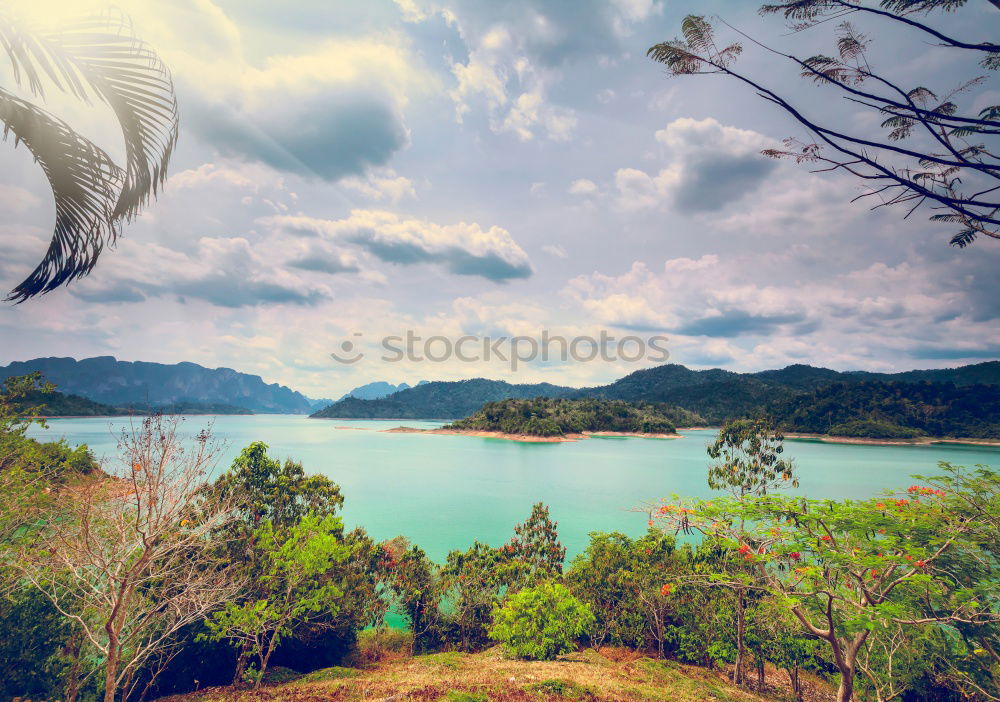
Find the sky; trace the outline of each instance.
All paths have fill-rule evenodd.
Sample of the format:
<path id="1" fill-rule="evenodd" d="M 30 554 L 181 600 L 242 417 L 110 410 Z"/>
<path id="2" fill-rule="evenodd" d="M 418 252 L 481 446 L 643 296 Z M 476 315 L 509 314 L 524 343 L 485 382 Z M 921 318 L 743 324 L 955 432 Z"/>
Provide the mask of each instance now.
<path id="1" fill-rule="evenodd" d="M 368 381 L 410 382 L 484 377 L 579 386 L 604 383 L 663 359 L 549 359 L 512 365 L 500 359 L 384 362 L 380 341 L 387 336 L 501 337 L 666 336 L 670 363 L 748 371 L 805 363 L 840 369 L 900 370 L 961 365 L 1000 358 L 1000 243 L 983 239 L 964 251 L 948 246 L 951 228 L 927 221 L 928 211 L 872 210 L 855 179 L 761 156 L 760 150 L 806 134 L 790 117 L 729 78 L 708 75 L 671 78 L 644 54 L 650 45 L 678 36 L 682 18 L 693 12 L 718 17 L 761 42 L 801 56 L 835 51 L 831 25 L 791 34 L 780 18 L 759 18 L 755 4 L 705 0 L 286 0 L 127 0 L 114 3 L 171 69 L 180 106 L 180 138 L 163 192 L 103 255 L 92 275 L 45 296 L 0 308 L 0 363 L 43 356 L 93 356 L 234 368 L 318 397 L 334 397 Z M 55 209 L 44 176 L 24 148 L 0 142 L 0 286 L 9 291 L 35 266 L 50 239 Z M 900 83 L 944 92 L 978 71 L 964 53 L 932 45 L 876 20 L 858 23 L 872 37 L 871 60 Z M 802 80 L 787 62 L 747 41 L 738 66 L 790 96 L 810 114 L 879 135 L 879 119 L 823 88 Z M 45 105 L 120 160 L 122 140 L 106 107 L 83 105 L 49 91 Z M 968 40 L 984 40 L 1000 31 L 1000 12 L 975 0 L 959 12 L 929 21 Z M 29 21 L 52 21 L 106 8 L 99 0 L 13 0 L 12 7 Z M 957 98 L 965 110 L 1000 103 L 996 75 Z M 363 357 L 351 364 L 330 357 L 345 348 Z M 0 60 L 0 86 L 13 86 L 8 67 Z M 720 42 L 740 38 L 720 25 Z"/>

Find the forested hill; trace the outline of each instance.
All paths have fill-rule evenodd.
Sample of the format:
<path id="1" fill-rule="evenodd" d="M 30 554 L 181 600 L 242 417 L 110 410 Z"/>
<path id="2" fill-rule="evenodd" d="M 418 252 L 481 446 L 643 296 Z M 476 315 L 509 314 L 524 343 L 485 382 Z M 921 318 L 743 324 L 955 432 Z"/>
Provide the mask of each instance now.
<path id="1" fill-rule="evenodd" d="M 75 395 L 56 392 L 44 392 L 38 390 L 27 393 L 15 406 L 18 411 L 36 410 L 37 415 L 48 417 L 63 417 L 112 416 L 124 414 L 125 411 Z"/>
<path id="2" fill-rule="evenodd" d="M 78 395 L 98 403 L 118 407 L 134 407 L 146 410 L 151 409 L 222 407 L 229 412 L 308 413 L 313 410 L 309 399 L 300 393 L 278 384 L 267 384 L 259 376 L 242 373 L 226 368 L 211 369 L 189 362 L 170 364 L 120 361 L 110 356 L 81 359 L 50 357 L 12 363 L 0 369 L 0 379 L 40 371 L 45 381 L 55 384 L 60 392 Z"/>
<path id="3" fill-rule="evenodd" d="M 511 384 L 506 382 L 483 379 L 473 379 L 453 382 L 440 381 L 427 383 L 394 393 L 384 398 L 369 400 L 347 397 L 311 415 L 316 418 L 340 418 L 449 419 L 467 416 L 480 409 L 485 403 L 512 398 L 566 397 L 579 391 L 575 389 L 546 383 L 530 384 Z"/>
<path id="4" fill-rule="evenodd" d="M 588 388 L 571 388 L 547 384 L 514 385 L 501 381 L 481 379 L 452 382 L 435 382 L 395 393 L 379 400 L 344 399 L 316 413 L 314 417 L 347 418 L 449 419 L 468 416 L 488 402 L 511 398 L 553 397 L 618 399 L 633 402 L 655 402 L 675 405 L 697 413 L 713 424 L 729 418 L 756 413 L 833 384 L 852 386 L 874 381 L 911 385 L 924 382 L 953 383 L 959 387 L 981 384 L 995 387 L 1000 384 L 1000 362 L 992 361 L 953 369 L 923 370 L 892 374 L 861 372 L 843 372 L 803 365 L 752 373 L 739 373 L 718 369 L 698 371 L 674 364 L 636 371 L 608 385 Z"/>
<path id="5" fill-rule="evenodd" d="M 630 403 L 618 400 L 546 398 L 541 397 L 532 399 L 509 399 L 488 403 L 468 417 L 450 424 L 445 428 L 472 431 L 486 431 L 547 437 L 588 432 L 620 432 L 650 434 L 674 434 L 677 424 L 689 426 L 701 423 L 703 418 L 679 408 L 645 403 Z"/>
<path id="6" fill-rule="evenodd" d="M 766 411 L 784 431 L 876 438 L 913 438 L 920 436 L 1000 439 L 1000 389 L 994 385 L 957 386 L 951 383 L 918 383 L 865 381 L 851 384 L 837 383 L 812 392 L 774 403 Z"/>

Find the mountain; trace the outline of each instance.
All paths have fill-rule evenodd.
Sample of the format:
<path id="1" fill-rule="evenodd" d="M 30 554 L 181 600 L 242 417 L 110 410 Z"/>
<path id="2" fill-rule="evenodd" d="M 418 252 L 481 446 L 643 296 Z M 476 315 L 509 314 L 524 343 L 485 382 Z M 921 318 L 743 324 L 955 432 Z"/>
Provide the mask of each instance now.
<path id="1" fill-rule="evenodd" d="M 468 416 L 486 403 L 511 398 L 553 397 L 615 399 L 636 402 L 667 403 L 695 412 L 711 423 L 720 423 L 728 418 L 750 414 L 837 383 L 848 385 L 875 382 L 891 382 L 905 385 L 929 382 L 952 383 L 958 387 L 977 385 L 1000 386 L 1000 361 L 992 361 L 951 369 L 919 370 L 898 373 L 844 372 L 798 364 L 781 369 L 747 373 L 739 373 L 720 369 L 692 370 L 676 363 L 636 371 L 608 385 L 585 388 L 570 388 L 543 383 L 517 385 L 486 379 L 446 382 L 440 381 L 397 392 L 379 400 L 344 399 L 312 415 L 316 417 L 359 418 L 446 419 Z"/>
<path id="2" fill-rule="evenodd" d="M 48 357 L 13 363 L 0 368 L 0 379 L 40 371 L 46 381 L 54 383 L 61 392 L 78 395 L 96 402 L 117 407 L 133 407 L 140 408 L 225 406 L 231 410 L 270 413 L 308 413 L 313 410 L 310 401 L 300 393 L 278 384 L 267 384 L 259 376 L 246 374 L 227 368 L 210 369 L 190 362 L 171 364 L 120 361 L 110 356 L 78 360 L 71 358 Z"/>
<path id="3" fill-rule="evenodd" d="M 772 403 L 766 411 L 784 431 L 882 438 L 911 438 L 917 435 L 942 437 L 979 438 L 1000 439 L 1000 393 L 995 385 L 956 385 L 952 383 L 881 381 L 864 381 L 852 383 L 837 383 L 788 399 Z"/>
<path id="4" fill-rule="evenodd" d="M 412 388 L 405 382 L 396 385 L 383 381 L 375 381 L 355 388 L 341 397 L 341 400 L 351 397 L 364 400 L 369 400 L 380 399 L 396 392 Z M 428 383 L 424 380 L 418 381 L 418 386 Z"/>
<path id="5" fill-rule="evenodd" d="M 350 397 L 341 400 L 312 415 L 315 418 L 331 418 L 452 419 L 468 416 L 488 402 L 512 398 L 557 397 L 567 397 L 576 392 L 574 388 L 562 387 L 546 383 L 514 385 L 501 380 L 473 379 L 453 382 L 443 381 L 424 383 L 412 388 L 399 391 L 380 399 L 366 400 Z"/>
<path id="6" fill-rule="evenodd" d="M 74 417 L 97 416 L 113 416 L 125 414 L 125 411 L 75 395 L 56 392 L 44 392 L 36 390 L 26 394 L 23 399 L 16 403 L 19 410 L 39 408 L 39 415 L 47 417 Z"/>

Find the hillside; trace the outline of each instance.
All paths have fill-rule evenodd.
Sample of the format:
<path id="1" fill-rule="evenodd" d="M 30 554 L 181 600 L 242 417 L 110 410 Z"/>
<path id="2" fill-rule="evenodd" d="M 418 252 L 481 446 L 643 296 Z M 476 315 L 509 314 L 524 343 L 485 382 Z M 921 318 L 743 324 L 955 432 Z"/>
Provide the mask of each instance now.
<path id="1" fill-rule="evenodd" d="M 956 386 L 950 383 L 864 381 L 852 384 L 839 383 L 768 406 L 768 412 L 786 432 L 804 432 L 873 438 L 914 438 L 918 436 L 977 438 L 1000 439 L 1000 393 L 995 386 L 979 385 Z"/>
<path id="2" fill-rule="evenodd" d="M 380 399 L 396 392 L 402 391 L 414 387 L 404 382 L 397 385 L 384 381 L 374 381 L 357 387 L 346 393 L 339 399 L 343 400 L 352 397 L 357 399 L 368 400 Z M 420 380 L 417 385 L 425 385 L 427 381 Z"/>
<path id="3" fill-rule="evenodd" d="M 619 400 L 577 399 L 553 399 L 540 397 L 533 399 L 509 399 L 488 403 L 468 417 L 452 423 L 443 428 L 454 430 L 500 432 L 506 434 L 537 436 L 557 436 L 590 432 L 612 432 L 654 434 L 674 434 L 678 422 L 690 426 L 702 423 L 702 418 L 684 410 L 657 405 L 628 403 Z"/>
<path id="4" fill-rule="evenodd" d="M 727 700 L 731 702 L 762 702 L 788 699 L 787 675 L 768 669 L 765 694 L 735 687 L 723 672 L 666 661 L 655 660 L 620 649 L 591 649 L 562 656 L 557 661 L 533 662 L 505 660 L 496 648 L 476 654 L 440 653 L 412 657 L 401 656 L 364 669 L 333 667 L 300 676 L 287 668 L 274 671 L 273 682 L 256 691 L 228 687 L 204 689 L 200 692 L 161 698 L 161 702 L 322 702 L 337 700 L 418 700 L 426 702 L 540 702 L 544 700 L 603 702 L 643 702 L 647 701 L 700 702 L 707 700 Z M 823 702 L 834 699 L 828 688 L 804 675 L 805 700 Z"/>
<path id="5" fill-rule="evenodd" d="M 1000 361 L 992 361 L 951 369 L 922 370 L 891 374 L 863 372 L 843 372 L 803 365 L 750 373 L 738 373 L 721 369 L 693 370 L 675 363 L 636 371 L 608 385 L 584 388 L 571 388 L 543 383 L 515 385 L 502 381 L 482 379 L 448 382 L 434 382 L 398 392 L 377 400 L 344 399 L 325 408 L 311 416 L 325 418 L 449 419 L 468 416 L 486 403 L 511 398 L 555 397 L 616 399 L 631 402 L 657 402 L 682 407 L 700 415 L 708 422 L 717 424 L 728 418 L 755 413 L 836 383 L 851 385 L 875 381 L 908 384 L 949 382 L 961 387 L 977 384 L 993 386 L 1000 385 Z"/>
<path id="6" fill-rule="evenodd" d="M 121 409 L 95 402 L 77 395 L 67 394 L 55 391 L 49 392 L 33 391 L 25 396 L 22 401 L 16 403 L 16 407 L 21 411 L 31 408 L 40 408 L 40 415 L 48 417 L 59 417 L 114 416 L 127 413 Z"/>
<path id="7" fill-rule="evenodd" d="M 265 383 L 259 376 L 242 373 L 226 368 L 211 369 L 192 363 L 163 364 L 157 363 L 118 361 L 113 357 L 105 356 L 80 360 L 52 357 L 12 363 L 0 369 L 0 379 L 40 371 L 45 380 L 56 385 L 61 392 L 77 395 L 95 402 L 116 407 L 160 408 L 166 406 L 193 406 L 218 405 L 265 413 L 309 413 L 312 407 L 308 398 L 284 386 Z"/>
<path id="8" fill-rule="evenodd" d="M 387 397 L 374 400 L 363 400 L 355 398 L 345 398 L 310 416 L 317 418 L 336 418 L 447 419 L 466 417 L 479 409 L 486 403 L 510 398 L 565 397 L 573 393 L 576 389 L 552 385 L 547 383 L 514 385 L 501 381 L 481 379 L 450 382 L 431 382 L 391 394 Z"/>

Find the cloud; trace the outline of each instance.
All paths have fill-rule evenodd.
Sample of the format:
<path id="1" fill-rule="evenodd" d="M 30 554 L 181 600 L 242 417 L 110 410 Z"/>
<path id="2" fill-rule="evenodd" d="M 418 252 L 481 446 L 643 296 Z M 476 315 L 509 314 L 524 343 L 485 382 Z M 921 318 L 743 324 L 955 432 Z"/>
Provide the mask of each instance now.
<path id="1" fill-rule="evenodd" d="M 91 276 L 74 285 L 70 290 L 73 296 L 92 303 L 122 303 L 141 302 L 151 297 L 170 296 L 183 300 L 200 300 L 219 307 L 235 308 L 277 304 L 305 305 L 310 306 L 329 298 L 329 291 L 271 265 L 267 257 L 257 252 L 247 239 L 242 237 L 220 238 L 205 237 L 198 241 L 196 250 L 190 255 L 167 247 L 126 241 L 112 263 L 103 268 L 100 276 Z"/>
<path id="2" fill-rule="evenodd" d="M 761 155 L 759 151 L 771 141 L 759 133 L 723 125 L 713 118 L 698 120 L 686 117 L 677 119 L 655 133 L 656 141 L 668 149 L 670 164 L 654 176 L 634 168 L 619 168 L 615 174 L 615 184 L 618 191 L 618 205 L 624 210 L 642 210 L 668 203 L 674 210 L 685 213 L 713 212 L 721 210 L 759 188 L 778 164 Z"/>
<path id="3" fill-rule="evenodd" d="M 494 226 L 484 230 L 478 224 L 461 222 L 453 225 L 441 225 L 424 220 L 403 218 L 391 212 L 379 210 L 353 210 L 348 218 L 337 220 L 328 220 L 299 216 L 281 216 L 265 218 L 261 223 L 286 231 L 311 234 L 355 245 L 382 261 L 402 265 L 412 265 L 420 263 L 436 263 L 444 266 L 452 273 L 478 276 L 497 282 L 528 277 L 533 273 L 527 255 L 505 229 Z"/>
<path id="4" fill-rule="evenodd" d="M 376 201 L 386 200 L 392 204 L 396 204 L 406 198 L 417 199 L 417 194 L 412 182 L 409 178 L 397 175 L 393 169 L 385 169 L 381 172 L 368 174 L 366 179 L 354 177 L 345 179 L 340 183 L 341 187 Z"/>
<path id="5" fill-rule="evenodd" d="M 568 254 L 562 246 L 555 244 L 550 244 L 542 247 L 543 251 L 557 258 L 565 259 L 568 258 Z"/>
<path id="6" fill-rule="evenodd" d="M 210 64 L 189 65 L 189 60 L 179 61 L 178 86 L 185 105 L 185 125 L 225 156 L 262 162 L 276 169 L 323 181 L 333 181 L 349 176 L 363 176 L 367 171 L 386 165 L 395 153 L 409 145 L 410 137 L 403 113 L 412 96 L 431 90 L 438 82 L 410 47 L 406 36 L 387 31 L 375 37 L 329 39 L 306 53 L 268 55 L 259 67 L 245 59 L 238 30 L 232 48 Z"/>
<path id="7" fill-rule="evenodd" d="M 597 192 L 598 188 L 594 182 L 588 179 L 579 179 L 572 182 L 568 190 L 569 194 L 580 195 L 591 195 Z"/>

